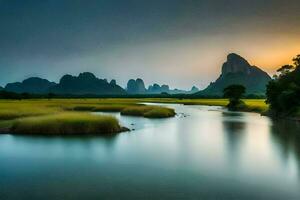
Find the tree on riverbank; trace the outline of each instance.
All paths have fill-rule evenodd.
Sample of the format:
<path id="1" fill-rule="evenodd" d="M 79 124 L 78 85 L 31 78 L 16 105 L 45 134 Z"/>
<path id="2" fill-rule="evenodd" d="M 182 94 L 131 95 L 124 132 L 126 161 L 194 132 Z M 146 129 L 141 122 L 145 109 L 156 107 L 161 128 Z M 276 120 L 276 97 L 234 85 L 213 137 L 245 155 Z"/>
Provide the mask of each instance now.
<path id="1" fill-rule="evenodd" d="M 223 93 L 225 98 L 229 98 L 229 103 L 227 106 L 229 110 L 239 110 L 244 108 L 245 106 L 244 102 L 241 99 L 244 94 L 245 94 L 246 90 L 246 88 L 242 85 L 231 85 L 227 87 L 223 90 Z"/>
<path id="2" fill-rule="evenodd" d="M 300 115 L 300 55 L 297 55 L 293 60 L 293 65 L 285 65 L 281 67 L 278 71 L 277 69 L 278 75 L 274 76 L 274 79 L 268 83 L 266 93 L 267 97 L 266 101 L 270 106 L 270 110 L 273 114 L 278 115 L 287 115 L 291 116 Z"/>

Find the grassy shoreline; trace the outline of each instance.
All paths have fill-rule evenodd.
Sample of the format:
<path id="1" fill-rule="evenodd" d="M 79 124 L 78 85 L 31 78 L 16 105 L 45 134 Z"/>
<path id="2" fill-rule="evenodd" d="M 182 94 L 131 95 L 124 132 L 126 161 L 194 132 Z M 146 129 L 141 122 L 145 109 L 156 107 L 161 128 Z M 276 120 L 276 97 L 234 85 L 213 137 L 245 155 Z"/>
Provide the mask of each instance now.
<path id="1" fill-rule="evenodd" d="M 193 105 L 197 105 L 216 106 L 220 106 L 224 107 L 229 103 L 228 99 L 170 99 L 160 99 L 148 98 L 150 99 L 145 99 L 141 100 L 144 102 L 157 103 L 167 103 L 174 104 Z M 266 104 L 264 99 L 242 99 L 245 103 L 246 106 L 244 110 L 240 110 L 246 112 L 254 112 L 262 114 L 267 112 L 269 108 L 270 107 Z"/>
<path id="2" fill-rule="evenodd" d="M 58 115 L 66 112 L 83 114 L 87 112 L 119 112 L 123 115 L 127 115 L 150 118 L 166 118 L 175 116 L 175 110 L 162 106 L 145 105 L 145 103 L 179 104 L 188 105 L 224 106 L 228 105 L 228 99 L 186 99 L 164 98 L 142 98 L 138 99 L 128 98 L 107 98 L 105 99 L 42 99 L 20 100 L 0 100 L 0 133 L 10 133 L 13 125 L 18 121 L 27 119 L 28 118 L 33 118 L 37 119 L 41 117 L 45 117 L 53 115 Z M 246 108 L 240 111 L 247 112 L 254 112 L 267 115 L 271 115 L 268 112 L 269 106 L 266 104 L 264 99 L 242 99 L 245 102 Z M 300 121 L 298 116 L 294 117 L 283 117 L 286 119 L 290 119 Z M 114 131 L 119 133 L 119 130 Z M 120 131 L 126 130 L 125 128 Z"/>
<path id="3" fill-rule="evenodd" d="M 80 112 L 81 114 L 75 116 L 80 119 L 80 115 L 84 115 L 88 112 L 119 112 L 123 115 L 127 115 L 151 118 L 166 118 L 175 116 L 175 110 L 167 107 L 154 105 L 146 105 L 143 103 L 166 103 L 173 104 L 196 105 L 219 106 L 225 106 L 229 103 L 227 99 L 187 99 L 155 98 L 133 99 L 122 99 L 50 99 L 52 100 L 44 99 L 20 100 L 0 100 L 0 133 L 9 132 L 14 126 L 14 132 L 23 132 L 21 131 L 16 131 L 16 123 L 22 124 L 20 121 L 24 121 L 24 126 L 25 122 L 37 126 L 45 121 L 41 120 L 51 116 L 60 116 L 66 112 L 75 114 Z M 261 99 L 243 99 L 247 107 L 242 111 L 264 113 L 268 110 L 268 105 Z M 77 122 L 72 125 L 76 127 L 78 122 L 70 115 L 65 117 L 64 121 L 68 121 L 68 118 L 72 119 Z M 87 123 L 89 117 L 86 119 L 81 119 L 81 123 Z M 33 119 L 36 121 L 40 121 L 40 123 L 34 123 L 28 119 Z M 111 129 L 115 132 L 119 132 L 119 129 Z M 82 132 L 91 132 L 90 129 Z M 52 123 L 54 123 L 52 119 L 48 119 Z M 69 126 L 65 129 L 71 129 Z M 93 125 L 96 126 L 97 122 Z M 32 132 L 36 132 L 34 129 Z"/>
<path id="4" fill-rule="evenodd" d="M 0 133 L 10 133 L 38 134 L 38 132 L 48 134 L 52 133 L 55 134 L 93 134 L 116 133 L 129 130 L 123 127 L 120 127 L 117 119 L 113 119 L 107 120 L 106 116 L 98 116 L 97 118 L 86 112 L 119 112 L 123 115 L 130 115 L 151 118 L 163 118 L 172 117 L 176 115 L 174 109 L 158 106 L 143 105 L 140 101 L 129 99 L 54 99 L 50 100 L 44 99 L 35 99 L 31 100 L 0 100 Z M 105 126 L 106 123 L 109 127 Z"/>
<path id="5" fill-rule="evenodd" d="M 141 116 L 147 118 L 166 118 L 175 116 L 175 110 L 173 109 L 160 106 L 154 106 L 145 105 L 141 106 L 130 106 L 125 108 L 121 111 L 121 115 L 137 116 Z"/>
<path id="6" fill-rule="evenodd" d="M 127 128 L 121 127 L 118 121 L 115 117 L 109 116 L 94 115 L 87 113 L 66 112 L 52 115 L 48 115 L 36 117 L 29 117 L 22 119 L 18 119 L 13 122 L 11 128 L 12 133 L 19 134 L 33 134 L 54 135 L 64 135 L 85 134 L 83 135 L 92 134 L 108 134 L 117 133 L 128 130 Z"/>

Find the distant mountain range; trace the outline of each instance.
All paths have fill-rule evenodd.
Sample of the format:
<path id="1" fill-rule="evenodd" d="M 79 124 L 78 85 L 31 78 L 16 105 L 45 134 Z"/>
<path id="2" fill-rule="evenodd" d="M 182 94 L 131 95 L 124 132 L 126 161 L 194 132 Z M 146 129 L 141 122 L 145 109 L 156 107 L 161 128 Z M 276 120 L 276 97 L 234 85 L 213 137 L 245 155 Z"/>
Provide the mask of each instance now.
<path id="1" fill-rule="evenodd" d="M 134 79 L 130 79 L 127 83 L 127 86 L 126 91 L 130 94 L 145 94 L 146 92 L 146 90 L 144 82 L 142 79 L 139 78 L 135 80 Z"/>
<path id="2" fill-rule="evenodd" d="M 128 81 L 127 88 L 123 89 L 121 86 L 117 85 L 116 80 L 112 80 L 109 82 L 105 79 L 99 79 L 93 74 L 89 72 L 85 72 L 78 75 L 79 76 L 65 75 L 60 79 L 58 85 L 57 83 L 48 81 L 48 80 L 37 77 L 28 78 L 21 82 L 10 83 L 5 86 L 4 90 L 11 92 L 20 93 L 43 94 L 52 93 L 62 95 L 117 95 L 134 94 L 132 95 L 141 94 L 159 94 L 163 93 L 174 94 L 190 94 L 199 91 L 195 86 L 189 91 L 181 90 L 176 89 L 172 90 L 166 85 L 161 86 L 157 84 L 150 85 L 146 90 L 144 82 L 142 79 L 131 79 Z"/>
<path id="3" fill-rule="evenodd" d="M 5 86 L 5 90 L 8 91 L 18 93 L 24 93 L 24 92 L 36 94 L 40 94 L 48 92 L 48 90 L 52 87 L 56 85 L 56 83 L 48 81 L 49 80 L 39 78 L 37 77 L 33 77 L 27 79 L 22 82 L 20 82 L 10 83 Z"/>
<path id="4" fill-rule="evenodd" d="M 135 80 L 133 79 L 131 79 L 128 81 L 126 90 L 128 94 L 159 94 L 163 93 L 174 94 L 191 94 L 199 91 L 199 89 L 197 87 L 193 86 L 190 91 L 175 89 L 170 89 L 170 87 L 169 86 L 164 84 L 162 85 L 155 83 L 154 84 L 149 86 L 147 90 L 144 83 L 145 82 L 141 79 L 139 78 Z"/>
<path id="5" fill-rule="evenodd" d="M 89 72 L 80 73 L 79 76 L 65 75 L 60 79 L 59 83 L 52 82 L 38 77 L 29 78 L 21 82 L 10 83 L 6 85 L 4 89 L 7 91 L 18 93 L 44 94 L 51 93 L 62 95 L 121 95 L 130 94 L 134 95 L 138 94 L 142 95 L 151 94 L 159 94 L 163 93 L 172 94 L 193 94 L 196 96 L 221 96 L 225 87 L 232 84 L 240 84 L 245 86 L 248 94 L 264 95 L 265 93 L 266 85 L 271 79 L 268 74 L 257 67 L 249 64 L 247 60 L 236 54 L 232 53 L 227 56 L 227 60 L 223 65 L 221 74 L 217 80 L 213 82 L 204 90 L 200 91 L 197 87 L 193 86 L 189 91 L 176 89 L 172 89 L 166 84 L 161 85 L 154 83 L 146 88 L 143 80 L 139 78 L 134 80 L 133 78 L 129 80 L 125 89 L 118 85 L 114 79 L 109 82 L 105 79 L 99 79 L 93 74 Z M 3 89 L 1 86 L 0 90 Z"/>
<path id="6" fill-rule="evenodd" d="M 101 79 L 97 78 L 94 74 L 88 72 L 84 72 L 79 74 L 79 76 L 65 75 L 61 78 L 58 84 L 51 82 L 47 80 L 36 77 L 27 79 L 22 82 L 9 83 L 5 86 L 5 90 L 8 91 L 18 93 L 46 94 L 47 93 L 63 94 L 82 95 L 88 94 L 99 95 L 113 95 L 111 94 L 119 95 L 126 94 L 126 92 L 123 88 L 116 84 L 116 80 L 112 80 L 109 84 L 106 79 Z"/>
<path id="7" fill-rule="evenodd" d="M 118 85 L 117 85 L 115 80 L 112 80 L 109 84 L 106 79 L 100 79 L 98 78 L 93 74 L 89 72 L 83 72 L 85 73 L 80 73 L 79 76 L 65 75 L 61 78 L 59 84 L 54 85 L 53 87 L 49 88 L 49 92 L 57 94 L 65 94 L 82 95 L 86 94 L 103 95 L 108 95 L 117 94 L 119 95 L 126 94 L 126 92 L 123 88 Z"/>
<path id="8" fill-rule="evenodd" d="M 246 89 L 246 93 L 248 94 L 265 95 L 266 85 L 272 78 L 265 72 L 259 68 L 255 66 L 251 66 L 246 59 L 236 54 L 232 53 L 227 56 L 227 61 L 223 64 L 222 69 L 221 75 L 219 77 L 215 82 L 211 82 L 209 86 L 205 89 L 195 94 L 195 95 L 210 96 L 219 96 L 223 94 L 223 89 L 228 86 L 234 84 L 238 84 L 243 85 Z"/>

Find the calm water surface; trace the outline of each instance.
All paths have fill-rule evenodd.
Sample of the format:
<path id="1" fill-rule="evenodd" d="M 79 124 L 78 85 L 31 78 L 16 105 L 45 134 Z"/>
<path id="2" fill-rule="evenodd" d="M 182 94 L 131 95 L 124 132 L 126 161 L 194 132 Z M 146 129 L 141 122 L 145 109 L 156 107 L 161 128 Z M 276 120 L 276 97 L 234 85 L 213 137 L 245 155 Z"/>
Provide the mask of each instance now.
<path id="1" fill-rule="evenodd" d="M 175 108 L 178 114 L 174 119 L 148 119 L 115 115 L 119 118 L 123 125 L 136 130 L 126 133 L 122 133 L 112 137 L 43 137 L 0 135 L 0 199 L 128 199 L 296 199 L 300 199 L 300 126 L 290 122 L 273 122 L 268 118 L 252 113 L 236 113 L 228 112 L 217 107 L 172 105 L 167 106 Z"/>

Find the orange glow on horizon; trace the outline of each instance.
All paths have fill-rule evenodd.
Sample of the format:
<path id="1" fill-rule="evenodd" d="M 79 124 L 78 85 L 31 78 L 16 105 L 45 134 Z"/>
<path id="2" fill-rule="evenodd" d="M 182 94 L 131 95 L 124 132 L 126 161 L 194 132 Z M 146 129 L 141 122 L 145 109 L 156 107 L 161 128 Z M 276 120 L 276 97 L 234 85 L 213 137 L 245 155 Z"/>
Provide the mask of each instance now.
<path id="1" fill-rule="evenodd" d="M 274 74 L 277 69 L 286 64 L 291 64 L 293 63 L 292 59 L 297 55 L 300 54 L 300 45 L 300 41 L 290 39 L 291 40 L 284 45 L 281 44 L 285 42 L 278 43 L 273 46 L 267 47 L 260 50 L 262 51 L 256 51 L 258 52 L 251 51 L 249 54 L 248 52 L 245 58 L 249 61 L 251 65 L 254 65 L 259 67 L 271 74 Z"/>
<path id="2" fill-rule="evenodd" d="M 264 54 L 266 55 L 256 57 L 253 62 L 251 60 L 251 64 L 262 68 L 268 72 L 270 73 L 274 73 L 277 69 L 286 64 L 292 64 L 292 59 L 298 54 L 293 51 L 289 52 L 287 51 L 280 53 L 275 54 L 277 53 Z"/>

